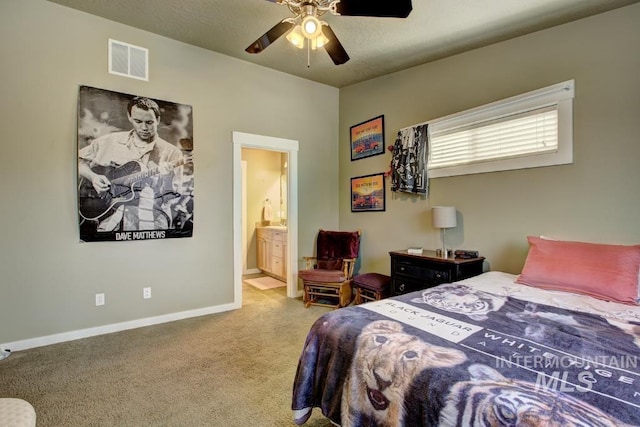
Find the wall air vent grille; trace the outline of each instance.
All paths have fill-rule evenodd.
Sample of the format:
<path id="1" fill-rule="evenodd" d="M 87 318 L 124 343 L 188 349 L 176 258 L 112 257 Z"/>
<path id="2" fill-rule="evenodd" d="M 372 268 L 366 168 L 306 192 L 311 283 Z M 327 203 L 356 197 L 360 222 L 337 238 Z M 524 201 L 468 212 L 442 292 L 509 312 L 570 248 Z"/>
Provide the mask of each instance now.
<path id="1" fill-rule="evenodd" d="M 111 39 L 109 39 L 109 73 L 132 78 L 148 81 L 148 49 Z"/>

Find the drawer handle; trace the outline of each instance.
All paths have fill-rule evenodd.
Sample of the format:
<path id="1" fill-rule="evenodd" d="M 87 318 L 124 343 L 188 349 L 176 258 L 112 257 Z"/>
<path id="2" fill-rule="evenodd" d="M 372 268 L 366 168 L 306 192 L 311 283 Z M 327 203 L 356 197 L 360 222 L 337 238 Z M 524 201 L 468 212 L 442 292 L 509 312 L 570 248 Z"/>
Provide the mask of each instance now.
<path id="1" fill-rule="evenodd" d="M 400 269 L 400 271 L 405 271 L 405 267 L 403 266 L 401 266 Z"/>
<path id="2" fill-rule="evenodd" d="M 436 273 L 435 277 L 437 278 L 441 278 L 442 277 L 441 273 Z"/>
<path id="3" fill-rule="evenodd" d="M 405 285 L 403 282 L 402 284 L 400 284 L 399 289 L 402 293 L 405 289 Z"/>

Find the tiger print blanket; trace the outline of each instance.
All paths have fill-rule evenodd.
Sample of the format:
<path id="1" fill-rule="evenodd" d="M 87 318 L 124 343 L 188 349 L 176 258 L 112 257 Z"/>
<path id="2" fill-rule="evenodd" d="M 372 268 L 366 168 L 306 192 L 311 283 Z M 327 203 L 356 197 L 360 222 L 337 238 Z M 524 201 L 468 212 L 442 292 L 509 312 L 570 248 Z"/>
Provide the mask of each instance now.
<path id="1" fill-rule="evenodd" d="M 477 290 L 464 284 L 445 284 L 435 288 L 331 312 L 320 317 L 311 328 L 301 355 L 294 383 L 292 405 L 295 424 L 305 424 L 315 406 L 334 423 L 343 427 L 362 426 L 606 426 L 640 425 L 640 325 L 627 322 L 610 322 L 598 315 L 566 310 Z"/>

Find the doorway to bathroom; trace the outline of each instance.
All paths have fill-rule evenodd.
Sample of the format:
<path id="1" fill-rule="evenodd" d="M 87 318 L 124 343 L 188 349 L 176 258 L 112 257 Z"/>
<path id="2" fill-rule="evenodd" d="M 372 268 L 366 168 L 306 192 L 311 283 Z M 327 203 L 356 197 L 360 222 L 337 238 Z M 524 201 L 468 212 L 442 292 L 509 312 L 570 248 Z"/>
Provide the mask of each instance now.
<path id="1" fill-rule="evenodd" d="M 234 154 L 233 196 L 234 250 L 234 304 L 241 307 L 243 274 L 263 271 L 258 268 L 258 243 L 255 230 L 260 229 L 264 232 L 268 231 L 275 240 L 273 248 L 277 248 L 279 238 L 282 245 L 280 254 L 283 258 L 278 260 L 276 249 L 271 253 L 269 274 L 279 278 L 286 282 L 287 296 L 293 298 L 300 296 L 296 279 L 298 270 L 297 259 L 297 162 L 298 142 L 279 138 L 235 132 L 233 132 Z M 284 264 L 278 266 L 278 261 Z"/>
<path id="2" fill-rule="evenodd" d="M 280 286 L 286 286 L 286 260 L 287 212 L 288 154 L 284 152 L 242 147 L 242 201 L 243 221 L 242 225 L 243 237 L 243 274 L 245 282 L 256 285 L 260 289 L 273 289 L 280 282 Z M 256 273 L 267 277 L 261 278 L 255 277 Z"/>

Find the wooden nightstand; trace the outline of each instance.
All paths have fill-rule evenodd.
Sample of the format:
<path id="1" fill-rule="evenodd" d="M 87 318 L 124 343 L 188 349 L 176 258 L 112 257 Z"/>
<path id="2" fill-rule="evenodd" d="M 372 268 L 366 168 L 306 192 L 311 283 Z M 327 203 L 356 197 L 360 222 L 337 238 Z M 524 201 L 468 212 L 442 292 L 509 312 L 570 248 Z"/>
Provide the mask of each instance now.
<path id="1" fill-rule="evenodd" d="M 408 254 L 406 250 L 390 251 L 391 263 L 391 295 L 399 295 L 432 287 L 444 283 L 453 282 L 482 274 L 484 257 L 467 259 L 438 257 L 434 251 L 425 251 L 420 255 Z"/>

